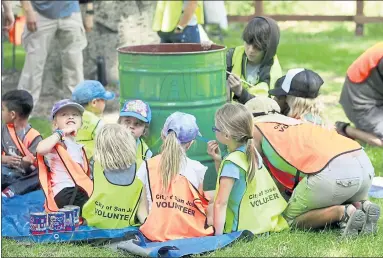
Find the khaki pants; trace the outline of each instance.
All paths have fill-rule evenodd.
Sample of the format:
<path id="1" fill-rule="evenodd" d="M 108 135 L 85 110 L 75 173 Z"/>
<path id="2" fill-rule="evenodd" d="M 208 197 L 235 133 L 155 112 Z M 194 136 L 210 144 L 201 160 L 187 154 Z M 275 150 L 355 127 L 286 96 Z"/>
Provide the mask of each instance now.
<path id="1" fill-rule="evenodd" d="M 83 59 L 82 50 L 86 47 L 87 42 L 80 12 L 74 13 L 71 16 L 59 19 L 49 19 L 36 12 L 37 31 L 31 32 L 25 27 L 22 36 L 22 43 L 26 53 L 25 62 L 17 89 L 23 89 L 28 91 L 33 97 L 35 107 L 41 92 L 44 66 L 49 52 L 53 37 L 58 37 L 59 45 L 54 47 L 58 47 L 61 51 L 63 83 L 64 87 L 68 87 L 72 91 L 75 86 L 80 82 L 84 80 L 83 69 Z"/>

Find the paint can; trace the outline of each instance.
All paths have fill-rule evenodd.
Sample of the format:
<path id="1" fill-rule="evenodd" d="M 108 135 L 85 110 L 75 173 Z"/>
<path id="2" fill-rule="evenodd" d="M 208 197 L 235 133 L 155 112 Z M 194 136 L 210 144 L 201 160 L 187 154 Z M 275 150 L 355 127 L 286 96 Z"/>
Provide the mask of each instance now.
<path id="1" fill-rule="evenodd" d="M 59 210 L 59 212 L 63 212 L 65 216 L 65 221 L 64 223 L 65 231 L 74 231 L 75 229 L 75 221 L 74 210 L 66 208 L 63 208 Z"/>
<path id="2" fill-rule="evenodd" d="M 47 214 L 44 212 L 33 212 L 35 213 L 30 213 L 30 234 L 33 235 L 41 235 L 46 233 L 47 225 Z"/>
<path id="3" fill-rule="evenodd" d="M 80 208 L 79 206 L 71 205 L 67 205 L 63 207 L 66 209 L 68 209 L 73 210 L 74 216 L 75 228 L 77 229 L 79 227 L 80 215 Z"/>
<path id="4" fill-rule="evenodd" d="M 65 214 L 62 212 L 51 212 L 53 213 L 48 213 L 47 218 L 47 223 L 48 231 L 49 233 L 58 232 L 64 232 L 65 230 Z"/>

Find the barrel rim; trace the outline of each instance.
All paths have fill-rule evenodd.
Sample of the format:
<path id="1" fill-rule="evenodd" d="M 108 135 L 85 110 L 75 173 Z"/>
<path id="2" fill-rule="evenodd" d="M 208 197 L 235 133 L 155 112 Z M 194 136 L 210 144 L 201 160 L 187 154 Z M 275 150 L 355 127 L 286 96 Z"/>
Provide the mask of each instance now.
<path id="1" fill-rule="evenodd" d="M 198 43 L 161 43 L 159 44 L 150 44 L 138 45 L 126 46 L 120 47 L 116 49 L 118 53 L 124 54 L 139 55 L 163 56 L 167 55 L 172 56 L 187 55 L 191 55 L 211 53 L 215 53 L 227 50 L 227 47 L 225 46 L 220 45 L 216 44 L 212 44 L 212 46 L 218 47 L 222 47 L 220 49 L 208 50 L 197 51 L 191 52 L 142 52 L 132 51 L 126 52 L 121 49 L 128 48 L 141 47 L 157 45 L 169 45 L 173 44 L 192 45 L 202 45 Z"/>

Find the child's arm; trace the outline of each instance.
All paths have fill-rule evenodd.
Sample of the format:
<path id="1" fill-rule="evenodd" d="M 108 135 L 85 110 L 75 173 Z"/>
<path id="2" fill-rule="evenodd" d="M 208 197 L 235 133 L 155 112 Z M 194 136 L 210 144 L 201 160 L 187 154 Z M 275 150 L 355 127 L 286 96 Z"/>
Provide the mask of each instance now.
<path id="1" fill-rule="evenodd" d="M 226 213 L 228 201 L 230 194 L 234 184 L 235 180 L 234 178 L 226 177 L 221 177 L 218 192 L 216 199 L 214 203 L 214 216 L 213 223 L 215 230 L 215 235 L 222 235 L 224 230 L 224 226 L 226 218 Z"/>
<path id="2" fill-rule="evenodd" d="M 56 132 L 55 132 L 50 136 L 40 142 L 36 148 L 36 152 L 41 155 L 45 155 L 51 152 L 55 145 L 61 141 L 62 137 L 69 136 L 71 136 L 71 134 L 76 133 L 76 129 L 72 127 L 69 127 L 62 130 L 61 130 L 63 135 L 61 137 L 60 133 Z"/>
<path id="3" fill-rule="evenodd" d="M 141 224 L 143 224 L 148 215 L 148 207 L 146 195 L 146 190 L 144 185 L 140 198 L 139 203 L 139 204 L 137 212 L 137 217 L 139 220 Z"/>

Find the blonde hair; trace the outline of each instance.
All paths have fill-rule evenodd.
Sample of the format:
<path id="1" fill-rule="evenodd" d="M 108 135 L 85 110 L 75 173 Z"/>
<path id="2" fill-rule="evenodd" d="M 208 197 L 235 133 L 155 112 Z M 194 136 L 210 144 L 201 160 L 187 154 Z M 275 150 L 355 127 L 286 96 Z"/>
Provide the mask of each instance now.
<path id="1" fill-rule="evenodd" d="M 307 122 L 311 122 L 315 124 L 321 125 L 325 125 L 324 120 L 325 120 L 323 116 L 323 104 L 316 98 L 312 99 L 308 98 L 297 97 L 295 96 L 287 95 L 286 97 L 286 101 L 290 109 L 287 115 L 288 116 L 293 118 L 302 120 L 306 121 L 308 120 L 304 117 L 307 115 L 311 115 L 313 120 Z"/>
<path id="2" fill-rule="evenodd" d="M 128 129 L 121 125 L 117 124 L 105 124 L 96 135 L 95 144 L 95 148 L 94 159 L 101 164 L 104 169 L 126 169 L 136 162 L 136 141 L 131 133 Z"/>
<path id="3" fill-rule="evenodd" d="M 171 183 L 171 181 L 180 171 L 182 161 L 186 160 L 186 155 L 185 146 L 187 144 L 181 144 L 177 137 L 175 132 L 171 131 L 165 136 L 163 143 L 161 147 L 161 158 L 159 166 L 160 166 L 160 171 L 162 182 L 162 187 L 165 192 Z"/>
<path id="4" fill-rule="evenodd" d="M 246 144 L 246 153 L 247 159 L 249 163 L 249 168 L 247 174 L 248 181 L 251 181 L 254 177 L 255 173 L 257 170 L 258 158 L 256 152 L 253 138 L 253 134 L 254 126 L 252 114 L 246 109 L 244 105 L 236 103 L 227 103 L 216 112 L 215 118 L 215 122 L 219 130 L 223 133 L 228 135 L 239 144 Z"/>

